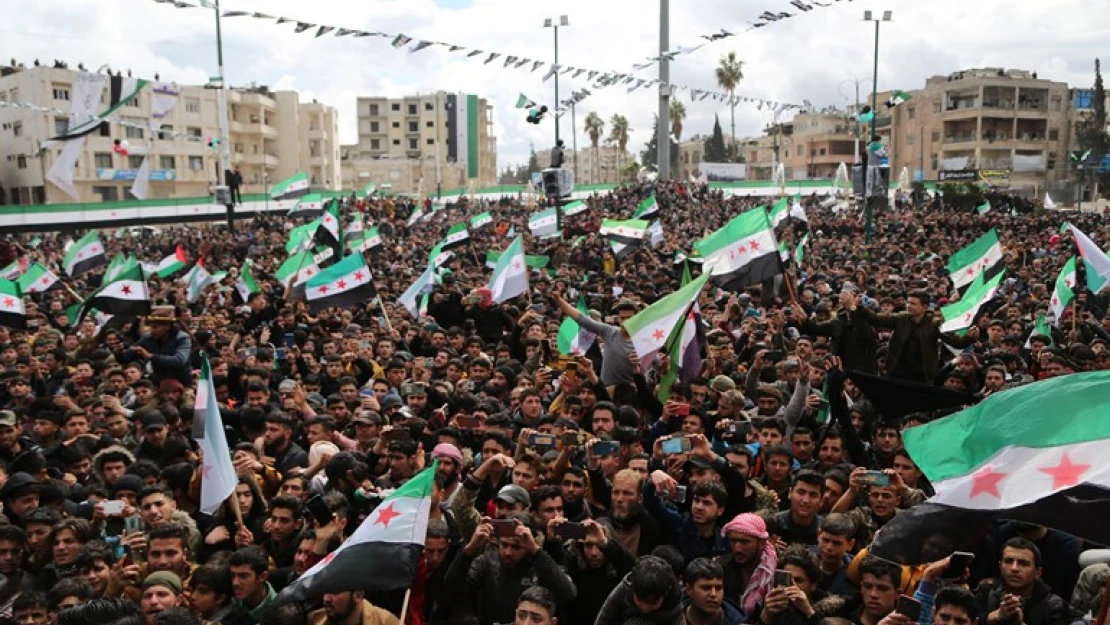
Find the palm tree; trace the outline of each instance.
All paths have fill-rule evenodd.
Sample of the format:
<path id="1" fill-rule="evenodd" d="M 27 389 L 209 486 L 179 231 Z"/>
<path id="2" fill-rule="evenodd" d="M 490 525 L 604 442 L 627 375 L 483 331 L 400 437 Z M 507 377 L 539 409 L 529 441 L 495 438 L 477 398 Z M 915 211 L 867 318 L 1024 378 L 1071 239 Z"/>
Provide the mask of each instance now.
<path id="1" fill-rule="evenodd" d="M 735 104 L 733 100 L 736 87 L 743 78 L 743 68 L 744 62 L 738 59 L 735 50 L 721 57 L 716 72 L 716 79 L 719 86 L 729 92 L 730 96 L 731 122 L 731 139 L 733 151 L 735 149 L 736 136 L 735 129 Z"/>
<path id="2" fill-rule="evenodd" d="M 585 129 L 591 141 L 594 152 L 594 166 L 595 170 L 594 183 L 601 182 L 600 177 L 600 167 L 598 150 L 601 138 L 604 128 L 604 122 L 600 116 L 595 112 L 590 112 L 585 119 Z"/>
<path id="3" fill-rule="evenodd" d="M 609 141 L 617 144 L 622 157 L 626 150 L 629 139 L 629 134 L 630 130 L 627 118 L 620 114 L 614 114 L 610 120 L 610 132 Z"/>
<path id="4" fill-rule="evenodd" d="M 670 107 L 669 112 L 670 116 L 671 132 L 676 142 L 680 142 L 683 129 L 683 122 L 686 115 L 686 110 L 684 105 L 681 101 L 676 99 L 670 103 Z"/>

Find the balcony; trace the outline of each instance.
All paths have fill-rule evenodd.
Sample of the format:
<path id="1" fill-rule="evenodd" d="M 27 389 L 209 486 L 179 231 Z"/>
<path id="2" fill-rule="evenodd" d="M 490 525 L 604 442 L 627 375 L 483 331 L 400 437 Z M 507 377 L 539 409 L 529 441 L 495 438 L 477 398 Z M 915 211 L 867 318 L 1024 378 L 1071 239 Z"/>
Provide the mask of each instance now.
<path id="1" fill-rule="evenodd" d="M 309 129 L 307 133 L 309 139 L 324 139 L 325 135 L 323 130 L 319 128 Z"/>
<path id="2" fill-rule="evenodd" d="M 238 102 L 245 104 L 254 104 L 276 110 L 277 106 L 276 100 L 268 96 L 255 92 L 246 92 L 241 94 L 241 98 Z"/>
<path id="3" fill-rule="evenodd" d="M 264 137 L 268 139 L 277 139 L 279 134 L 278 130 L 277 128 L 264 123 L 258 126 L 258 132 Z"/>
<path id="4" fill-rule="evenodd" d="M 244 157 L 244 162 L 250 165 L 258 165 L 269 169 L 278 167 L 278 159 L 276 156 L 268 154 L 251 154 Z"/>
<path id="5" fill-rule="evenodd" d="M 316 167 L 323 167 L 325 164 L 325 158 L 322 156 L 311 156 L 309 160 L 310 165 Z"/>

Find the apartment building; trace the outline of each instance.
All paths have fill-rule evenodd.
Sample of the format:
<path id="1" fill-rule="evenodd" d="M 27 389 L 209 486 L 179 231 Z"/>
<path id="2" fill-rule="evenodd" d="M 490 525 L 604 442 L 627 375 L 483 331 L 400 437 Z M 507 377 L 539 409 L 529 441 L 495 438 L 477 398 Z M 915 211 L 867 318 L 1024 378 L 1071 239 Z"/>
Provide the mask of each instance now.
<path id="1" fill-rule="evenodd" d="M 200 86 L 172 86 L 178 101 L 157 127 L 151 131 L 152 88 L 144 89 L 135 100 L 123 107 L 110 123 L 89 135 L 75 169 L 74 182 L 81 202 L 127 200 L 145 152 L 152 157 L 150 199 L 206 196 L 219 173 L 218 147 L 209 147 L 209 139 L 219 137 L 217 91 Z M 244 180 L 243 193 L 263 193 L 270 185 L 300 171 L 308 172 L 317 187 L 337 189 L 340 182 L 337 122 L 334 109 L 317 103 L 300 103 L 296 92 L 274 92 L 255 86 L 230 90 L 228 95 L 229 141 L 233 166 L 239 168 Z M 62 144 L 42 146 L 42 142 L 65 131 L 69 116 L 25 108 L 0 107 L 0 182 L 7 204 L 69 203 L 75 200 L 52 184 L 44 182 L 45 174 L 61 153 Z M 30 67 L 0 69 L 0 101 L 27 103 L 68 113 L 76 70 L 53 67 Z M 131 152 L 124 156 L 113 149 L 115 139 L 130 143 Z M 124 126 L 120 121 L 147 127 Z"/>
<path id="2" fill-rule="evenodd" d="M 375 166 L 361 161 L 396 160 L 414 161 L 403 166 L 409 172 L 427 172 L 438 160 L 443 189 L 465 187 L 476 178 L 480 187 L 497 184 L 496 138 L 493 134 L 492 107 L 486 99 L 474 95 L 437 92 L 397 98 L 375 97 L 361 97 L 357 99 L 358 143 L 347 148 L 345 166 L 356 175 L 381 171 L 398 173 L 402 166 L 396 162 L 386 166 Z M 437 179 L 433 178 L 430 185 L 433 190 Z M 376 183 L 388 181 L 370 180 Z"/>

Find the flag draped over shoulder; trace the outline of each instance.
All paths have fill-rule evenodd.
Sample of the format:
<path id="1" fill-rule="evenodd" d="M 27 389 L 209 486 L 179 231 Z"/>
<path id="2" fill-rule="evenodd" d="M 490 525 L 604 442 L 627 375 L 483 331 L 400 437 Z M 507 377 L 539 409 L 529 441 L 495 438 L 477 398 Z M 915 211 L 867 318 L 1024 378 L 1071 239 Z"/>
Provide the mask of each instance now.
<path id="1" fill-rule="evenodd" d="M 738 292 L 749 286 L 782 273 L 782 263 L 773 229 L 765 210 L 755 209 L 737 215 L 726 225 L 695 244 L 695 250 L 704 260 L 703 266 L 706 274 L 711 276 L 712 283 L 730 291 Z"/>
<path id="2" fill-rule="evenodd" d="M 1110 405 L 1110 371 L 1098 371 L 1056 377 L 990 395 L 982 402 L 958 413 L 903 432 L 906 449 L 936 490 L 935 497 L 898 515 L 880 530 L 870 553 L 905 563 L 928 561 L 941 538 L 946 552 L 964 537 L 975 536 L 993 520 L 1003 518 L 1041 524 L 1099 544 L 1110 544 L 1110 465 L 1105 460 L 1110 454 L 1110 434 L 1104 424 Z"/>
<path id="3" fill-rule="evenodd" d="M 201 352 L 201 374 L 198 383 L 194 410 L 193 437 L 203 451 L 203 460 L 199 509 L 206 514 L 213 514 L 233 493 L 238 481 L 227 443 L 207 353 Z"/>
<path id="4" fill-rule="evenodd" d="M 340 546 L 283 590 L 275 600 L 274 604 L 318 598 L 324 594 L 356 590 L 369 591 L 382 591 L 409 587 L 412 582 L 423 547 L 431 504 L 431 497 L 437 462 L 423 470 L 383 500 L 364 522 Z"/>

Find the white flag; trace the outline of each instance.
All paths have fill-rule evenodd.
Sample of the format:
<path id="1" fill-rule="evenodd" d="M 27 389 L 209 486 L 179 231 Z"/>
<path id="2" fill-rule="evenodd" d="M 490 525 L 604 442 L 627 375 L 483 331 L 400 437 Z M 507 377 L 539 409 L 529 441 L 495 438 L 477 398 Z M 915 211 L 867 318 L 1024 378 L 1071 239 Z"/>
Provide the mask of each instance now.
<path id="1" fill-rule="evenodd" d="M 151 155 L 144 156 L 130 191 L 133 196 L 140 200 L 145 200 L 149 197 L 150 165 Z"/>

